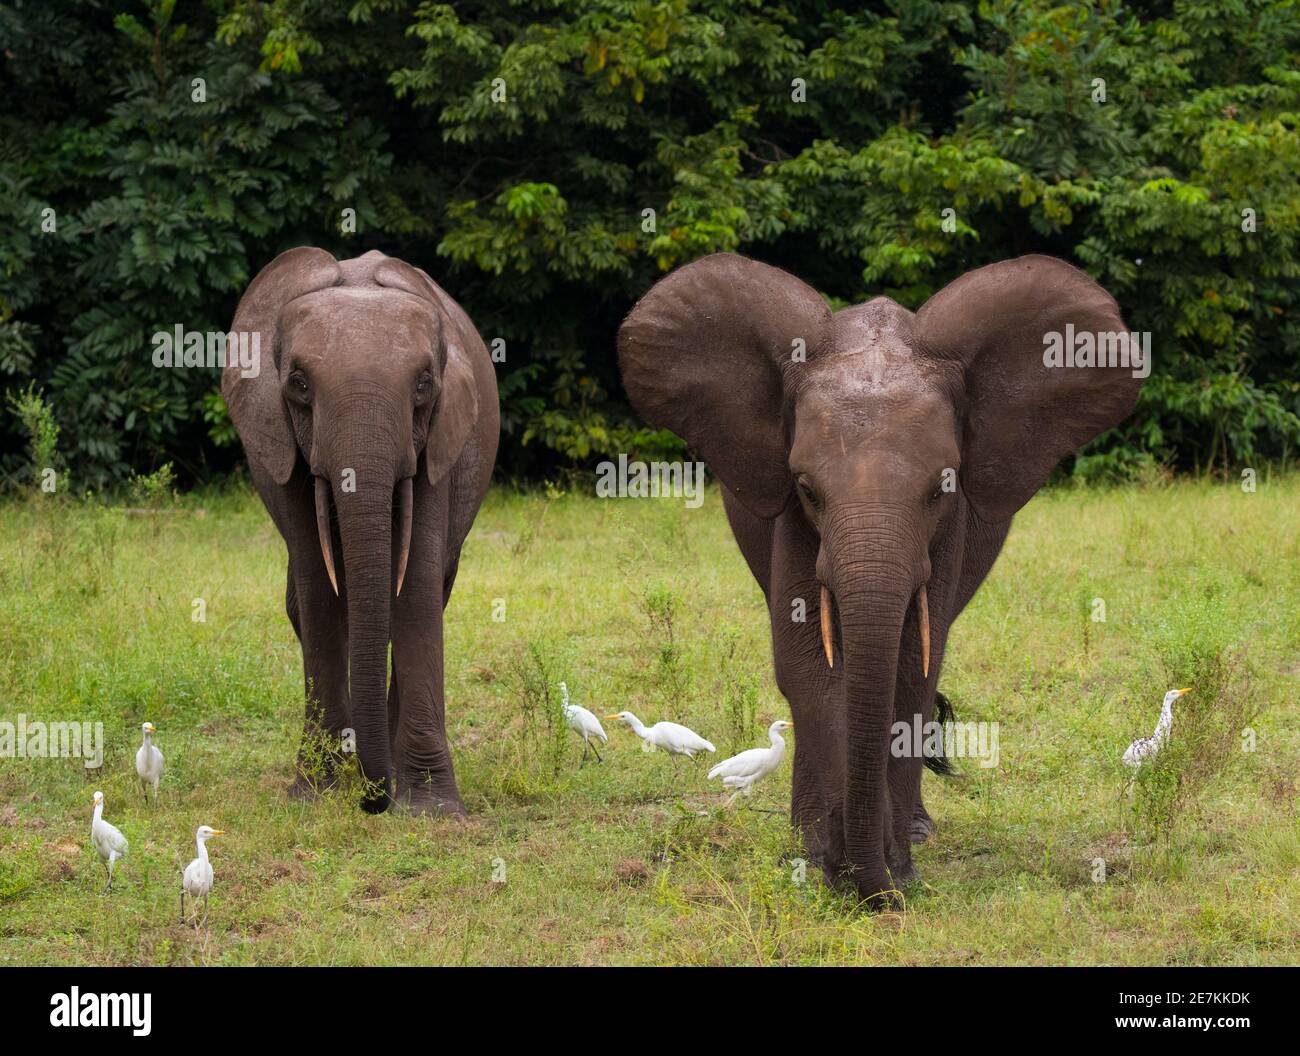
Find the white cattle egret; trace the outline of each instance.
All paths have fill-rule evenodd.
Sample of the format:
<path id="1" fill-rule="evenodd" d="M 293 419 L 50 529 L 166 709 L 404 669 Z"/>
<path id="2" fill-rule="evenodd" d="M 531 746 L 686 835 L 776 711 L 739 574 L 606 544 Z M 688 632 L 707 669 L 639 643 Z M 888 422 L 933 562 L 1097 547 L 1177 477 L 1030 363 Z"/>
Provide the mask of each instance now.
<path id="1" fill-rule="evenodd" d="M 559 685 L 562 696 L 562 710 L 567 725 L 583 739 L 584 747 L 582 762 L 586 760 L 589 748 L 596 756 L 598 762 L 604 762 L 592 739 L 597 739 L 607 744 L 608 738 L 597 717 L 587 709 L 570 702 L 566 683 L 562 681 Z"/>
<path id="2" fill-rule="evenodd" d="M 1154 757 L 1163 746 L 1169 735 L 1173 722 L 1172 706 L 1175 700 L 1190 692 L 1189 688 L 1169 690 L 1165 695 L 1159 719 L 1152 737 L 1136 739 L 1123 754 L 1123 763 L 1127 766 L 1135 769 L 1140 767 L 1146 760 Z"/>
<path id="3" fill-rule="evenodd" d="M 217 830 L 203 824 L 196 831 L 197 857 L 191 861 L 184 871 L 182 880 L 181 901 L 181 922 L 185 921 L 185 897 L 187 893 L 194 899 L 203 898 L 203 921 L 207 919 L 208 896 L 212 888 L 214 872 L 210 863 L 206 846 L 207 840 L 213 836 L 224 834 L 224 830 Z M 197 927 L 198 917 L 196 909 L 195 919 Z"/>
<path id="4" fill-rule="evenodd" d="M 635 715 L 628 711 L 623 711 L 615 714 L 605 715 L 606 719 L 619 719 L 626 723 L 636 735 L 652 747 L 664 750 L 672 756 L 683 755 L 693 758 L 697 752 L 715 752 L 715 746 L 685 726 L 672 722 L 662 721 L 649 728 L 645 727 Z"/>
<path id="5" fill-rule="evenodd" d="M 770 747 L 747 750 L 721 762 L 709 771 L 708 778 L 722 777 L 723 787 L 735 790 L 727 802 L 729 806 L 742 793 L 747 797 L 751 795 L 753 786 L 759 781 L 778 768 L 785 755 L 786 747 L 780 731 L 793 729 L 793 722 L 778 720 L 771 724 L 768 731 Z"/>
<path id="6" fill-rule="evenodd" d="M 148 801 L 148 786 L 152 786 L 155 802 L 158 795 L 160 781 L 164 771 L 164 757 L 160 750 L 153 744 L 152 739 L 155 728 L 151 721 L 142 724 L 143 742 L 136 754 L 135 762 L 136 770 L 140 780 L 142 793 Z"/>
<path id="7" fill-rule="evenodd" d="M 91 843 L 105 864 L 107 876 L 106 892 L 111 890 L 114 864 L 127 853 L 128 842 L 120 831 L 113 825 L 103 820 L 104 797 L 102 791 L 96 791 L 93 796 L 94 810 L 91 831 Z"/>

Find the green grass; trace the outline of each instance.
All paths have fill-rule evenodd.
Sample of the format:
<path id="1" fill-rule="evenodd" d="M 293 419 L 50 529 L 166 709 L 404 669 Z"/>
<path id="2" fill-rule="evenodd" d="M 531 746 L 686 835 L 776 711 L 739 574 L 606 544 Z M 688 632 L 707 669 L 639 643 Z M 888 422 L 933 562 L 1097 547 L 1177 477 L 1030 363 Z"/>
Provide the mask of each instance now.
<path id="1" fill-rule="evenodd" d="M 942 681 L 962 718 L 999 721 L 1001 766 L 949 782 L 925 775 L 925 795 L 940 832 L 915 854 L 924 883 L 909 891 L 903 911 L 871 916 L 823 885 L 813 869 L 801 885 L 785 816 L 725 809 L 700 767 L 674 768 L 612 723 L 605 765 L 577 768 L 580 747 L 522 687 L 540 677 L 566 680 L 577 703 L 684 721 L 728 751 L 762 743 L 762 729 L 787 709 L 775 689 L 762 598 L 731 538 L 715 491 L 693 512 L 676 501 L 628 501 L 494 491 L 475 524 L 447 620 L 448 723 L 469 822 L 364 816 L 343 793 L 304 805 L 284 797 L 302 723 L 300 653 L 283 610 L 283 546 L 254 496 L 240 492 L 187 497 L 179 511 L 128 517 L 119 510 L 35 502 L 0 506 L 0 718 L 103 720 L 106 764 L 93 776 L 76 759 L 0 760 L 0 962 L 31 964 L 366 964 L 843 963 L 1222 964 L 1295 963 L 1300 922 L 1300 842 L 1296 806 L 1300 719 L 1300 477 L 1265 480 L 1256 495 L 1211 482 L 1103 492 L 1060 490 L 1038 496 L 1020 516 L 993 574 L 956 627 Z M 1162 695 L 1198 648 L 1243 647 L 1242 691 L 1257 705 L 1255 753 L 1234 752 L 1189 805 L 1151 828 L 1135 818 L 1118 758 L 1131 739 L 1152 732 Z M 210 844 L 217 877 L 207 930 L 177 924 L 178 878 L 201 822 L 229 831 Z M 94 789 L 132 845 L 110 896 L 87 840 Z M 154 720 L 169 765 L 158 808 L 143 807 L 134 790 L 133 756 L 143 719 Z M 788 761 L 756 805 L 783 809 L 789 789 Z M 1092 598 L 1105 600 L 1106 623 L 1089 619 Z M 206 622 L 191 620 L 194 598 L 206 600 Z M 505 621 L 492 620 L 494 599 L 505 599 Z M 1106 881 L 1093 882 L 1094 860 L 1105 860 Z"/>

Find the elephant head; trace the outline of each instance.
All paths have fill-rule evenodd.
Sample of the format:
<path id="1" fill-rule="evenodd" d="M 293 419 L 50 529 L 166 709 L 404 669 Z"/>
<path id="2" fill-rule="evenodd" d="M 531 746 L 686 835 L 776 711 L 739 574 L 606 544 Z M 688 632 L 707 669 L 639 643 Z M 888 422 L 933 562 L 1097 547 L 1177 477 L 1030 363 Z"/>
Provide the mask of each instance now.
<path id="1" fill-rule="evenodd" d="M 460 455 L 479 415 L 474 375 L 464 351 L 463 314 L 421 270 L 377 252 L 342 263 L 321 249 L 303 247 L 282 253 L 258 274 L 239 303 L 232 331 L 259 337 L 262 369 L 247 377 L 233 361 L 223 371 L 222 388 L 232 419 L 244 443 L 259 490 L 289 487 L 300 464 L 312 480 L 318 540 L 330 584 L 347 602 L 349 711 L 363 773 L 386 789 L 366 805 L 377 810 L 387 805 L 392 767 L 386 698 L 391 605 L 402 589 L 411 542 L 413 482 L 421 457 L 430 483 L 437 484 Z M 341 554 L 333 553 L 331 508 L 337 520 Z"/>
<path id="2" fill-rule="evenodd" d="M 930 617 L 926 588 L 941 539 L 959 516 L 959 502 L 987 522 L 1005 522 L 1041 487 L 1062 457 L 1127 416 L 1141 383 L 1131 369 L 1047 366 L 1044 355 L 1046 333 L 1125 331 L 1115 301 L 1088 276 L 1054 257 L 1028 256 L 971 271 L 935 294 L 916 314 L 883 297 L 834 313 L 812 288 L 781 270 L 738 256 L 721 254 L 701 259 L 667 276 L 639 301 L 620 329 L 619 350 L 623 379 L 633 404 L 650 423 L 673 430 L 704 458 L 724 487 L 758 519 L 803 518 L 817 558 L 807 574 L 820 603 L 820 633 L 825 663 L 834 667 L 833 723 L 843 736 L 836 767 L 843 855 L 864 896 L 883 889 L 889 805 L 885 780 L 903 635 L 919 636 L 917 681 L 930 679 Z"/>

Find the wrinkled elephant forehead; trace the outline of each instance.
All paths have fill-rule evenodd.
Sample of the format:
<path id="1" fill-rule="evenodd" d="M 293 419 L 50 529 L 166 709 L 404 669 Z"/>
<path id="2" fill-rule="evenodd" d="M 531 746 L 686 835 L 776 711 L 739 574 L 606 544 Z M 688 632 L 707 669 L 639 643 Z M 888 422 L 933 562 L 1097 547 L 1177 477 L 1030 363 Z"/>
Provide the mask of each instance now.
<path id="1" fill-rule="evenodd" d="M 368 349 L 389 354 L 409 352 L 426 355 L 438 343 L 440 321 L 431 304 L 420 297 L 390 288 L 368 287 L 333 287 L 300 297 L 286 306 L 281 316 L 284 338 L 296 353 L 332 358 L 345 348 L 349 354 L 363 353 Z"/>
<path id="2" fill-rule="evenodd" d="M 929 361 L 917 356 L 913 349 L 896 336 L 876 332 L 865 339 L 839 344 L 830 355 L 824 355 L 809 363 L 800 380 L 798 398 L 800 405 L 846 408 L 858 411 L 877 405 L 894 407 L 909 403 L 935 407 L 952 401 L 946 398 L 948 375 Z"/>
<path id="3" fill-rule="evenodd" d="M 901 372 L 882 384 L 864 384 L 853 372 L 851 358 L 836 372 L 823 365 L 816 383 L 803 390 L 795 407 L 794 454 L 816 461 L 819 454 L 859 455 L 876 449 L 900 452 L 908 462 L 914 455 L 927 465 L 938 460 L 949 466 L 958 457 L 957 416 L 951 399 L 925 382 L 918 373 Z"/>

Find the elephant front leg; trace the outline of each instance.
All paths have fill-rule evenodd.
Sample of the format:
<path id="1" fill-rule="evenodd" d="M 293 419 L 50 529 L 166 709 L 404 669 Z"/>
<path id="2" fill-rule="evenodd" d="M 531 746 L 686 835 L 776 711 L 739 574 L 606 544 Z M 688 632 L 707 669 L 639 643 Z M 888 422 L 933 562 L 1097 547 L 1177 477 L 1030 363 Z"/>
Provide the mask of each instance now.
<path id="1" fill-rule="evenodd" d="M 818 619 L 819 589 L 814 581 L 787 582 L 779 575 L 771 611 L 774 664 L 778 687 L 788 701 L 795 728 L 791 807 L 792 826 L 800 834 L 809 859 L 833 878 L 842 871 L 845 859 L 839 789 L 843 778 L 836 741 L 844 735 L 835 696 L 842 692 L 834 673 L 827 667 L 822 649 Z"/>
<path id="2" fill-rule="evenodd" d="M 391 690 L 395 703 L 394 761 L 396 769 L 397 803 L 414 814 L 461 815 L 467 813 L 456 783 L 451 753 L 446 737 L 441 606 L 437 606 L 424 621 L 399 622 L 394 625 L 394 678 Z"/>
<path id="3" fill-rule="evenodd" d="M 921 801 L 921 787 L 924 756 L 934 704 L 934 687 L 938 671 L 937 657 L 932 654 L 929 678 L 922 677 L 919 644 L 910 640 L 905 634 L 899 657 L 899 672 L 895 690 L 895 708 L 886 778 L 889 793 L 891 838 L 888 842 L 887 862 L 894 885 L 899 888 L 920 878 L 910 855 L 914 837 L 919 813 L 928 818 Z"/>
<path id="4" fill-rule="evenodd" d="M 431 488 L 419 473 L 416 485 L 411 547 L 402 593 L 394 600 L 392 612 L 393 676 L 390 688 L 390 727 L 397 786 L 396 803 L 416 815 L 464 815 L 466 810 L 455 780 L 452 756 L 446 737 L 443 648 L 443 616 L 446 569 L 445 481 Z"/>
<path id="5" fill-rule="evenodd" d="M 337 779 L 337 771 L 343 760 L 345 730 L 348 726 L 348 641 L 346 611 L 343 600 L 335 596 L 323 572 L 313 577 L 311 568 L 298 570 L 291 559 L 286 599 L 288 615 L 302 646 L 305 696 L 304 730 L 289 794 L 298 798 L 314 796 L 321 788 L 332 787 Z"/>
<path id="6" fill-rule="evenodd" d="M 927 727 L 934 717 L 937 685 L 943 662 L 957 580 L 958 557 L 965 541 L 960 527 L 955 535 L 942 537 L 932 554 L 933 573 L 927 586 L 930 647 L 929 668 L 925 669 L 920 630 L 921 609 L 914 595 L 900 647 L 895 696 L 895 711 L 887 773 L 892 831 L 888 864 L 896 886 L 919 879 L 911 854 L 912 845 L 924 842 L 935 827 L 922 802 L 921 791 L 927 735 L 935 731 Z"/>

